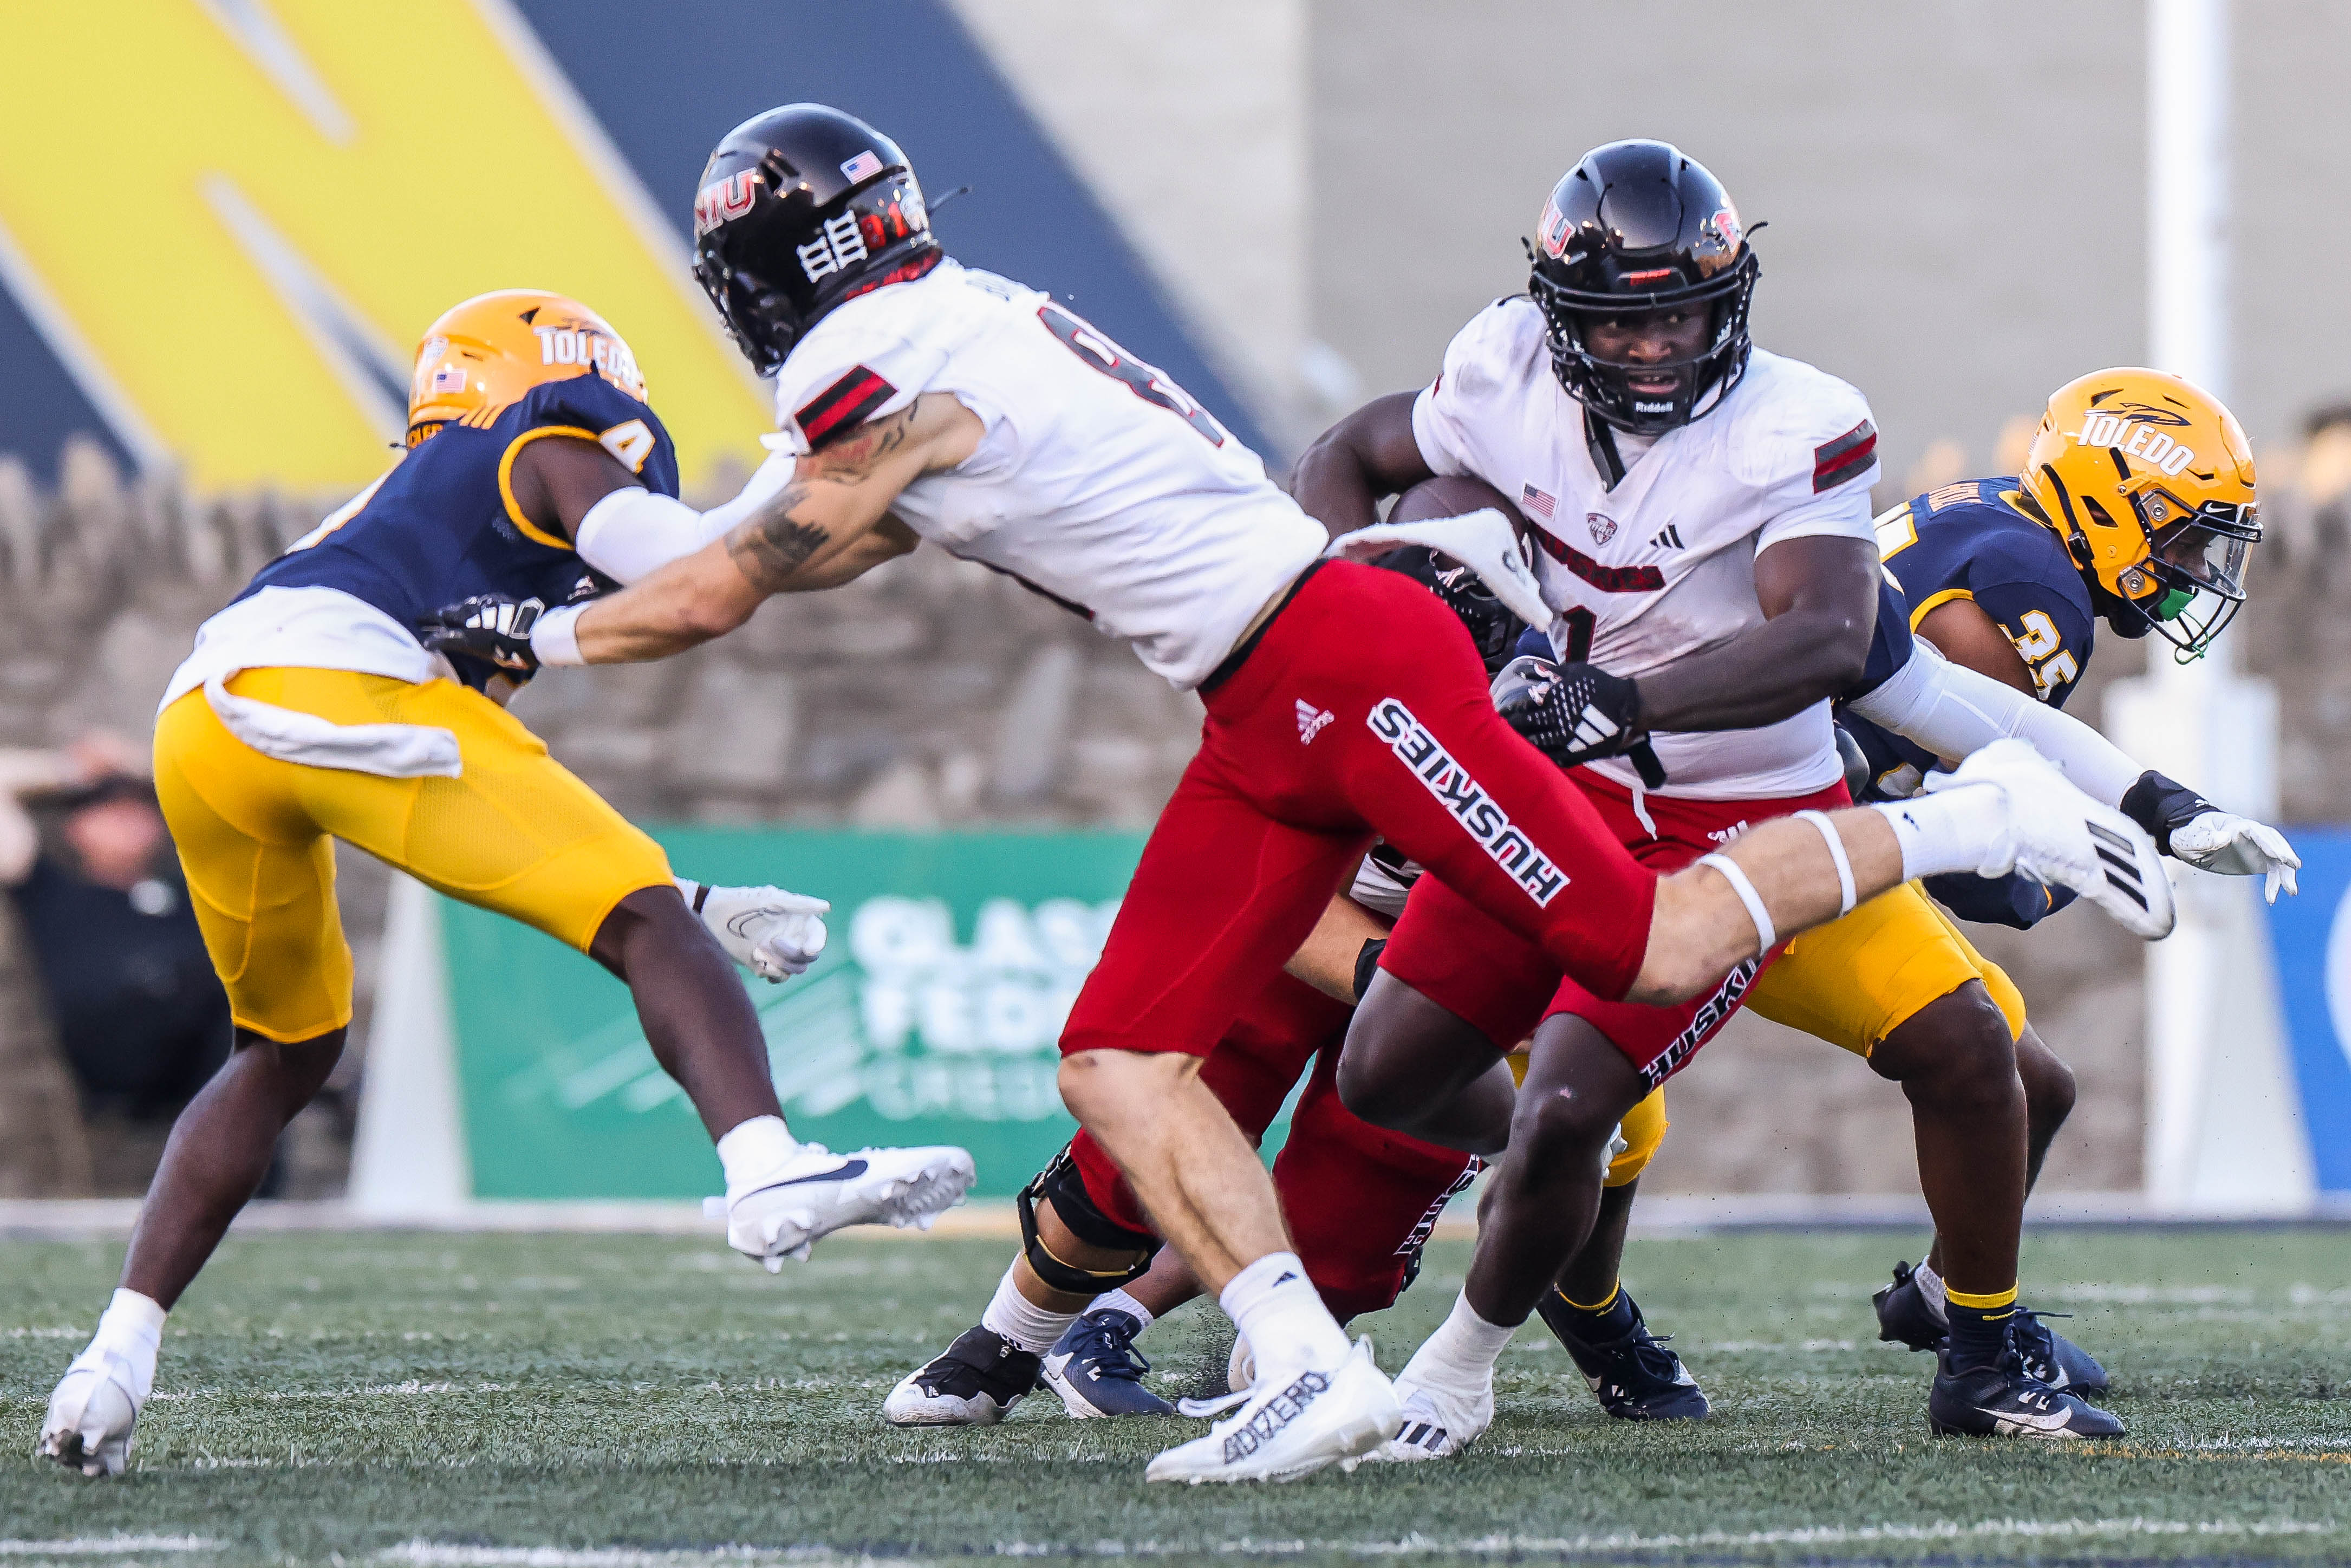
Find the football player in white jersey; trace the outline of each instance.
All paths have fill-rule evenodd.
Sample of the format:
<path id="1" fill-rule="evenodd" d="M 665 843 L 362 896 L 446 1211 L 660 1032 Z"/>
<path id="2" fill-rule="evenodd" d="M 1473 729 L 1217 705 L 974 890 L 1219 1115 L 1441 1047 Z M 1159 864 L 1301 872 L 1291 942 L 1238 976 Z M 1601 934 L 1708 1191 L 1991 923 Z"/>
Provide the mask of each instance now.
<path id="1" fill-rule="evenodd" d="M 1516 721 L 1562 760 L 1589 763 L 1569 776 L 1644 863 L 1677 871 L 1771 819 L 1846 803 L 1828 701 L 1856 683 L 1868 654 L 1880 578 L 1869 497 L 1876 435 L 1860 393 L 1813 367 L 1752 348 L 1747 317 L 1759 266 L 1731 200 L 1708 171 L 1661 141 L 1622 141 L 1592 151 L 1556 185 L 1541 214 L 1531 294 L 1497 301 L 1458 333 L 1430 388 L 1378 401 L 1334 428 L 1300 464 L 1300 502 L 1338 533 L 1369 523 L 1373 500 L 1438 474 L 1475 476 L 1518 498 L 1531 527 L 1555 650 L 1569 671 Z M 1403 1375 L 1407 1428 L 1383 1457 L 1417 1459 L 1455 1452 L 1490 1422 L 1492 1360 L 1582 1245 L 1593 1222 L 1609 1134 L 1735 1011 L 1770 952 L 1734 968 L 1718 987 L 1675 1008 L 1635 1007 L 1592 993 L 1536 949 L 1426 879 L 1414 890 L 1351 1031 L 1340 1083 L 1350 1108 L 1372 1121 L 1502 1158 L 1482 1213 L 1478 1258 L 1455 1313 Z M 1488 1070 L 1531 1033 L 1525 1093 L 1510 1096 Z M 1624 755 L 1645 732 L 1653 752 Z"/>
<path id="2" fill-rule="evenodd" d="M 1043 294 L 942 257 L 907 160 L 872 126 L 822 106 L 795 104 L 746 121 L 714 153 L 696 204 L 697 273 L 757 369 L 776 374 L 779 456 L 731 508 L 725 536 L 616 594 L 539 617 L 525 636 L 495 616 L 449 633 L 458 648 L 561 664 L 658 658 L 734 629 L 772 594 L 831 586 L 925 539 L 1014 577 L 1132 643 L 1147 666 L 1205 699 L 1204 742 L 1163 815 L 1061 1040 L 1063 1099 L 1119 1165 L 1152 1218 L 1250 1340 L 1257 1375 L 1249 1397 L 1207 1435 L 1156 1457 L 1147 1475 L 1171 1480 L 1286 1479 L 1359 1458 L 1397 1432 L 1402 1406 L 1364 1343 L 1352 1347 L 1301 1273 L 1263 1165 L 1196 1073 L 1235 1013 L 1296 950 L 1375 833 L 1602 997 L 1669 1005 L 1715 990 L 1734 967 L 1909 875 L 2017 866 L 2074 887 L 2144 936 L 2168 930 L 2172 912 L 2152 841 L 2119 813 L 2087 800 L 2023 746 L 1989 748 L 1926 800 L 1757 826 L 1701 866 L 1662 879 L 1635 861 L 1554 766 L 1498 717 L 1468 633 L 1430 592 L 1399 574 L 1324 557 L 1326 536 L 1190 396 Z M 1517 540 L 1491 512 L 1413 527 L 1546 620 Z M 632 494 L 621 505 L 674 511 L 677 539 L 708 538 L 706 517 Z M 2135 873 L 2126 897 L 2100 874 L 2105 833 Z"/>

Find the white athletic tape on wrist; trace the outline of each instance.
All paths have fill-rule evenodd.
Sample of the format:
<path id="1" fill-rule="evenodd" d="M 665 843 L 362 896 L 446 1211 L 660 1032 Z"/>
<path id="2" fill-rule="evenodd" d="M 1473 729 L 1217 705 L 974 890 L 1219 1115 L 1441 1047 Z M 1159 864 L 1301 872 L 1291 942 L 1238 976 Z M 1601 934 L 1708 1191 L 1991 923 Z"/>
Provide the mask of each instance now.
<path id="1" fill-rule="evenodd" d="M 1817 810 L 1805 810 L 1793 814 L 1796 818 L 1810 821 L 1822 835 L 1836 869 L 1840 886 L 1841 901 L 1840 914 L 1850 914 L 1857 902 L 1855 885 L 1847 852 L 1835 828 L 1827 815 Z"/>
<path id="2" fill-rule="evenodd" d="M 543 666 L 579 666 L 585 663 L 579 647 L 577 633 L 577 621 L 586 605 L 562 607 L 543 612 L 533 625 L 529 639 L 532 651 Z"/>
<path id="3" fill-rule="evenodd" d="M 1726 855 L 1717 852 L 1702 856 L 1698 863 L 1711 866 L 1725 878 L 1746 908 L 1755 927 L 1760 945 L 1759 953 L 1767 952 L 1777 943 L 1776 930 L 1762 901 L 1743 870 Z"/>

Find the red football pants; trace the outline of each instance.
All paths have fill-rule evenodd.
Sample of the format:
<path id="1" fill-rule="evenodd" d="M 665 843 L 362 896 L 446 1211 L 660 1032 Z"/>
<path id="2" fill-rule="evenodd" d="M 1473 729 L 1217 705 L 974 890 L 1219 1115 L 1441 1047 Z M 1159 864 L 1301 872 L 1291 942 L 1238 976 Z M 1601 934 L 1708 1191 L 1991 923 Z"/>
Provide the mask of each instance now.
<path id="1" fill-rule="evenodd" d="M 1470 1155 L 1371 1126 L 1344 1109 L 1335 1088 L 1336 1062 L 1352 1010 L 1286 974 L 1277 976 L 1204 1061 L 1200 1075 L 1249 1140 L 1258 1143 L 1311 1061 L 1314 1067 L 1273 1168 L 1273 1181 L 1301 1261 L 1328 1308 L 1341 1322 L 1394 1303 L 1414 1245 L 1434 1222 L 1445 1201 L 1474 1167 Z M 1155 1231 L 1109 1155 L 1082 1128 L 1071 1142 L 1072 1157 L 1089 1198 L 1102 1215 L 1133 1230 Z"/>
<path id="2" fill-rule="evenodd" d="M 1484 670 L 1466 630 L 1431 592 L 1400 574 L 1351 562 L 1327 562 L 1306 577 L 1230 676 L 1203 693 L 1207 711 L 1202 743 L 1149 839 L 1100 960 L 1077 999 L 1060 1041 L 1064 1053 L 1100 1049 L 1207 1054 L 1308 935 L 1340 880 L 1376 833 L 1599 996 L 1621 997 L 1636 977 L 1646 949 L 1656 883 L 1559 771 L 1494 714 Z"/>
<path id="3" fill-rule="evenodd" d="M 1677 1005 L 1653 1008 L 1596 995 L 1541 950 L 1440 884 L 1423 879 L 1415 888 L 1382 956 L 1379 966 L 1425 997 L 1479 1030 L 1498 1051 L 1511 1051 L 1549 1016 L 1564 1013 L 1584 1018 L 1616 1046 L 1654 1089 L 1682 1066 L 1726 1023 L 1780 947 L 1735 967 L 1718 987 Z M 1646 795 L 1637 800 L 1631 790 L 1581 767 L 1568 775 L 1635 857 L 1663 876 L 1723 846 L 1752 823 L 1809 809 L 1834 810 L 1851 804 L 1842 781 L 1809 796 L 1744 800 L 1699 800 Z"/>

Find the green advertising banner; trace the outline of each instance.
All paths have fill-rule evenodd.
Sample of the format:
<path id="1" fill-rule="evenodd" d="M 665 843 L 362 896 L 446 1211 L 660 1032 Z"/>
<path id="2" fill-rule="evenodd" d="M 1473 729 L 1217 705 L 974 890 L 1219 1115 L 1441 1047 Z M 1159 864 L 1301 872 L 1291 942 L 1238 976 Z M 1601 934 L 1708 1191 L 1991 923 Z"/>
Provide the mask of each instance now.
<path id="1" fill-rule="evenodd" d="M 1056 1092 L 1057 1036 L 1141 853 L 1142 835 L 1102 832 L 893 834 L 679 828 L 654 831 L 681 873 L 719 883 L 778 884 L 831 900 L 829 950 L 810 973 L 777 987 L 746 977 L 761 1019 L 779 1096 L 795 1134 L 841 1150 L 879 1144 L 961 1144 L 977 1157 L 977 1196 L 1010 1197 L 1074 1130 Z M 653 1059 L 623 986 L 585 957 L 524 926 L 460 904 L 440 901 L 459 1097 L 475 1197 L 509 1199 L 689 1198 L 717 1191 L 718 1165 L 691 1103 Z"/>

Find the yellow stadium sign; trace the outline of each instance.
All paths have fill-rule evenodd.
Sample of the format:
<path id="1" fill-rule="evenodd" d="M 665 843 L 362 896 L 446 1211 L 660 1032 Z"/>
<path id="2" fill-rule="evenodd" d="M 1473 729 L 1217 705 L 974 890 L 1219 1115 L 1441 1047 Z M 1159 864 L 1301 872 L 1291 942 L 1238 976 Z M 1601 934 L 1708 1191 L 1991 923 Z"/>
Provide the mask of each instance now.
<path id="1" fill-rule="evenodd" d="M 12 7 L 0 68 L 0 274 L 135 450 L 175 459 L 200 490 L 270 484 L 298 491 L 359 486 L 381 470 L 400 432 L 411 359 L 423 328 L 454 302 L 494 287 L 543 287 L 583 300 L 614 325 L 633 348 L 691 484 L 723 455 L 755 461 L 771 421 L 762 395 L 686 272 L 684 253 L 529 30 L 502 0 L 403 0 L 393 5 L 332 0 L 125 0 L 123 4 Z"/>

